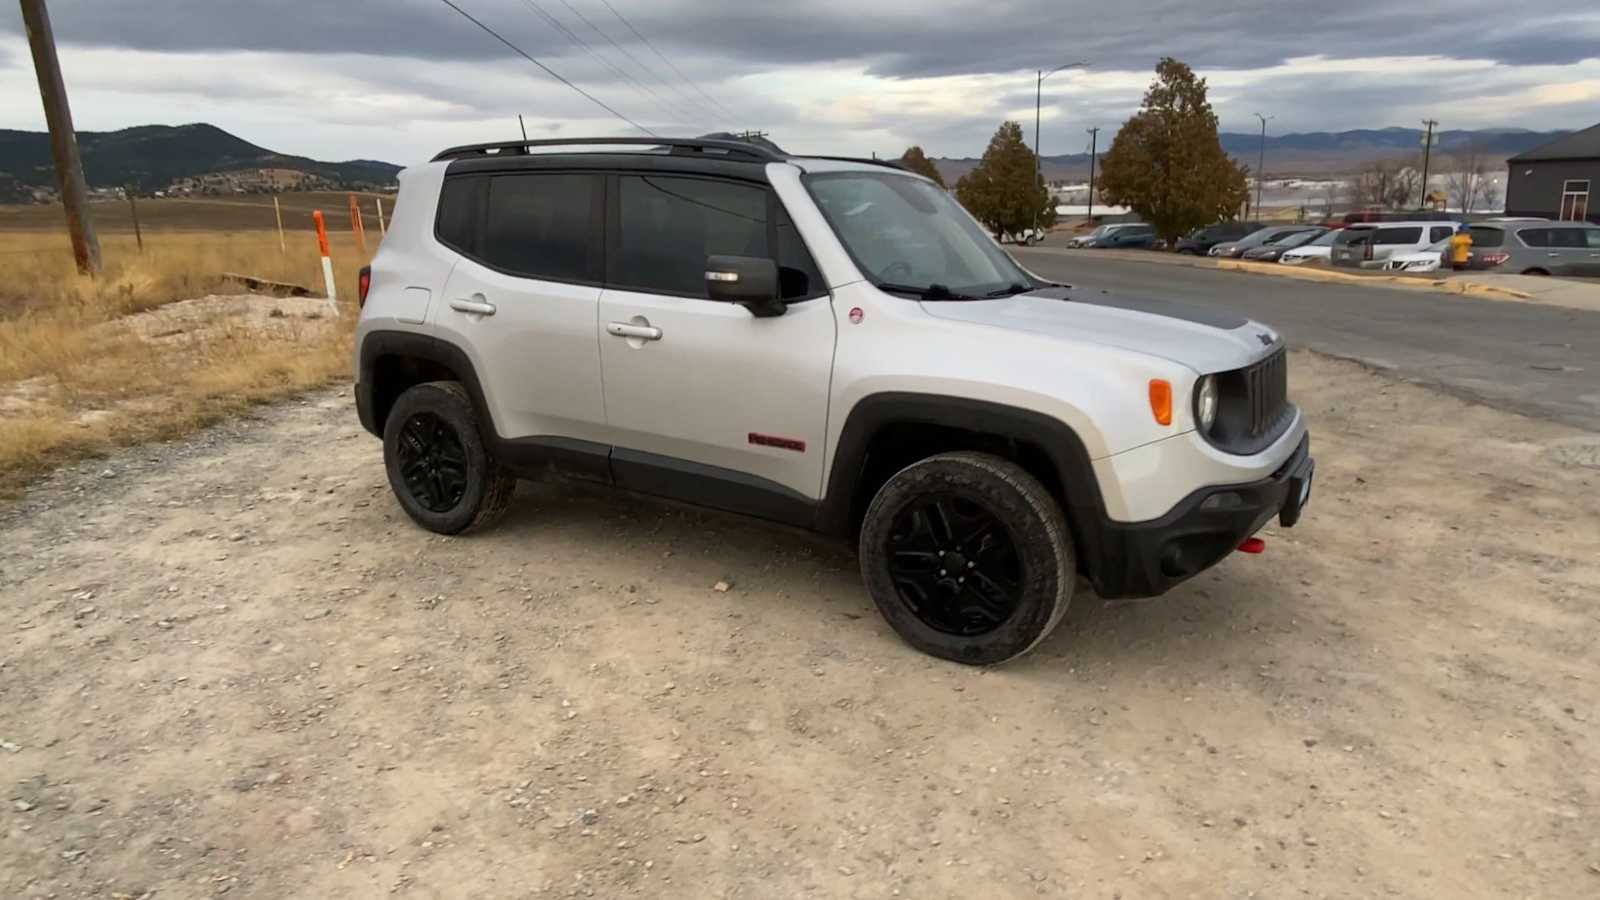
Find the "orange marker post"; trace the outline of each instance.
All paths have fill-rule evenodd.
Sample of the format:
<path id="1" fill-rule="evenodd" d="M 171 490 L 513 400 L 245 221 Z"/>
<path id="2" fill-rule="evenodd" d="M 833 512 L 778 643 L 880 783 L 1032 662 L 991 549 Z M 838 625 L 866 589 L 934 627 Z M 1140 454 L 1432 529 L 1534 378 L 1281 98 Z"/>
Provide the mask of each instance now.
<path id="1" fill-rule="evenodd" d="M 357 242 L 358 250 L 364 254 L 366 249 L 365 245 L 364 226 L 356 195 L 350 192 L 348 199 L 350 212 L 351 228 Z"/>
<path id="2" fill-rule="evenodd" d="M 327 301 L 335 316 L 339 314 L 337 303 L 336 287 L 323 214 L 320 210 L 314 210 L 313 217 L 316 232 L 324 277 Z"/>

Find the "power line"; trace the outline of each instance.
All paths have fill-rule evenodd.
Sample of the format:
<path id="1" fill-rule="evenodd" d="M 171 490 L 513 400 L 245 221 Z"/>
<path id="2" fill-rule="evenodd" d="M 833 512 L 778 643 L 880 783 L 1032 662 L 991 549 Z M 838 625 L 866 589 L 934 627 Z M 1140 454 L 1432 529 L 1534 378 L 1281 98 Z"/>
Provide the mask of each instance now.
<path id="1" fill-rule="evenodd" d="M 610 69 L 613 73 L 627 82 L 639 96 L 648 103 L 649 99 L 642 90 L 649 90 L 630 74 L 609 61 L 552 14 L 539 5 L 535 0 L 522 0 L 523 4 L 568 38 L 574 44 L 598 62 Z M 657 97 L 669 114 L 686 123 L 694 116 L 684 117 L 682 111 L 667 104 Z"/>
<path id="2" fill-rule="evenodd" d="M 638 40 L 643 43 L 691 88 L 726 114 L 736 119 L 739 115 L 701 89 L 691 80 L 624 17 L 612 5 L 608 0 L 599 0 Z"/>
<path id="3" fill-rule="evenodd" d="M 582 22 L 606 41 L 618 52 L 633 62 L 641 71 L 667 89 L 672 90 L 669 83 L 630 51 L 624 47 L 587 17 L 568 0 L 559 0 L 565 7 Z M 679 92 L 680 96 L 692 103 L 697 112 L 709 114 L 712 122 L 722 115 L 705 104 Z M 668 102 L 646 86 L 651 95 L 663 103 Z"/>
<path id="4" fill-rule="evenodd" d="M 558 81 L 631 126 L 653 137 L 660 137 L 655 132 L 639 124 L 589 93 L 529 54 L 450 0 L 439 0 L 516 53 L 536 66 Z"/>

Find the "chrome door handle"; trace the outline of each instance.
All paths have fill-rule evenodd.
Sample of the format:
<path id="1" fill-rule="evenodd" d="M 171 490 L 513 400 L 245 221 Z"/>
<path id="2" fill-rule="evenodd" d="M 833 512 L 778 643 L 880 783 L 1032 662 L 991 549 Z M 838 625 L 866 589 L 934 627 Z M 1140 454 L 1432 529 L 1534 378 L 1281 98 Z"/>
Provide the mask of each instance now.
<path id="1" fill-rule="evenodd" d="M 1557 252 L 1547 252 L 1547 257 L 1556 258 L 1560 256 L 1561 254 Z"/>
<path id="2" fill-rule="evenodd" d="M 452 300 L 449 304 L 452 309 L 460 312 L 488 316 L 494 315 L 497 309 L 495 305 L 483 299 L 480 295 L 470 299 L 465 298 Z"/>
<path id="3" fill-rule="evenodd" d="M 661 340 L 663 334 L 662 330 L 656 327 L 622 322 L 609 322 L 606 327 L 607 332 L 613 336 L 651 341 Z"/>

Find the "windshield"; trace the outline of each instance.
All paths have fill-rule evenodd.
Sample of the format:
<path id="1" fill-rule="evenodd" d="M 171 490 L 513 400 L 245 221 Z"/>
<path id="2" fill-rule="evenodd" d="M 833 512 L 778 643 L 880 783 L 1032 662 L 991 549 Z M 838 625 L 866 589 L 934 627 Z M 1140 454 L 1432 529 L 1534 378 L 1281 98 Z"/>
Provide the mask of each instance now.
<path id="1" fill-rule="evenodd" d="M 1336 230 L 1321 233 L 1316 239 L 1310 242 L 1305 246 L 1331 246 L 1334 242 L 1340 232 Z"/>
<path id="2" fill-rule="evenodd" d="M 1030 286 L 1036 283 L 993 240 L 947 192 L 921 179 L 892 173 L 842 172 L 806 176 L 805 184 L 837 236 L 865 276 L 876 284 L 923 290 L 938 286 L 958 294 L 977 296 L 1019 285 Z"/>
<path id="3" fill-rule="evenodd" d="M 1322 232 L 1312 231 L 1306 231 L 1293 234 L 1284 238 L 1277 242 L 1278 246 L 1285 248 L 1292 248 L 1301 246 L 1311 242 L 1322 234 Z"/>

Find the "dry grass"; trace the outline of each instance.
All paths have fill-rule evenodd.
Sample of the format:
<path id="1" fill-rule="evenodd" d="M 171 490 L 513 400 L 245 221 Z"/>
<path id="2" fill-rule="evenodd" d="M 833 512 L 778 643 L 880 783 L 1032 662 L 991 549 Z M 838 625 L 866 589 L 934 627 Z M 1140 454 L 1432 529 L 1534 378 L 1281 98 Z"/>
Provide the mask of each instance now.
<path id="1" fill-rule="evenodd" d="M 350 240 L 335 240 L 335 270 L 341 281 L 343 316 L 331 317 L 320 300 L 191 300 L 215 293 L 238 294 L 218 277 L 228 270 L 321 288 L 320 264 L 313 247 L 280 252 L 275 232 L 147 235 L 145 253 L 135 252 L 131 236 L 103 239 L 106 272 L 98 279 L 80 278 L 62 237 L 27 233 L 9 233 L 7 252 L 0 255 L 0 421 L 0 493 L 14 493 L 29 478 L 54 466 L 122 444 L 173 437 L 260 403 L 346 376 L 354 316 L 353 281 L 361 260 Z"/>

